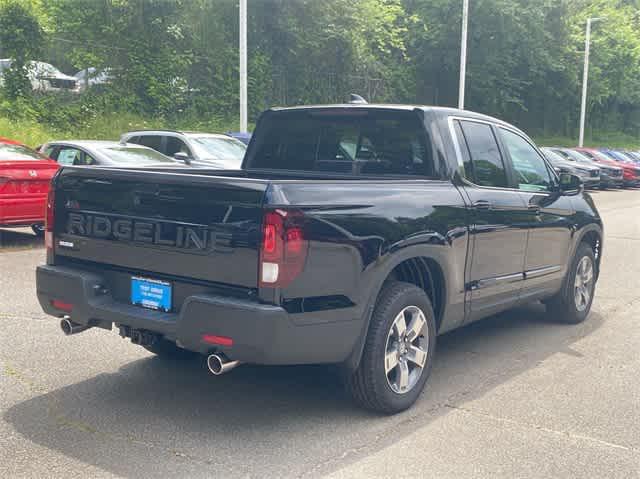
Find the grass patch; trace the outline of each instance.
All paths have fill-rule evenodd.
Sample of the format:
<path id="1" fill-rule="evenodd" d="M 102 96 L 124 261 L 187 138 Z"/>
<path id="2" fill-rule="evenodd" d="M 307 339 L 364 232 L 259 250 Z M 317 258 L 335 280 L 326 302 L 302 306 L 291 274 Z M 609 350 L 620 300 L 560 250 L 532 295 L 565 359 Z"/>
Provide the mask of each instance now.
<path id="1" fill-rule="evenodd" d="M 85 124 L 72 126 L 62 129 L 53 127 L 36 121 L 28 120 L 12 121 L 6 118 L 0 117 L 0 137 L 8 138 L 19 141 L 33 148 L 49 141 L 62 140 L 96 139 L 101 140 L 118 140 L 122 134 L 128 131 L 140 129 L 173 129 L 190 130 L 215 133 L 223 133 L 227 131 L 238 129 L 237 122 L 227 121 L 215 118 L 210 119 L 169 122 L 162 119 L 145 118 L 134 114 L 112 113 L 100 116 Z"/>

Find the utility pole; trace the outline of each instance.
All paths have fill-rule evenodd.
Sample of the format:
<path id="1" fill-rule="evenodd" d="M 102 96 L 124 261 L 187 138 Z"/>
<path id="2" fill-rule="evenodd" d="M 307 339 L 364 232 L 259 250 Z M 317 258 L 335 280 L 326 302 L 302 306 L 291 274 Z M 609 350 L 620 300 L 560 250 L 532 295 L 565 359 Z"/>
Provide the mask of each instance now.
<path id="1" fill-rule="evenodd" d="M 602 20 L 602 18 L 588 18 L 586 25 L 585 50 L 582 89 L 581 111 L 580 118 L 579 143 L 579 147 L 583 147 L 584 139 L 584 134 L 586 118 L 586 107 L 587 97 L 588 81 L 589 67 L 590 47 L 591 25 L 596 22 Z"/>
<path id="2" fill-rule="evenodd" d="M 469 0 L 463 0 L 462 27 L 460 66 L 458 109 L 464 109 L 465 101 L 466 71 L 467 43 L 468 20 L 469 6 Z"/>
<path id="3" fill-rule="evenodd" d="M 240 131 L 246 133 L 248 129 L 248 119 L 247 78 L 247 0 L 239 0 L 239 52 L 240 62 L 239 66 L 240 82 Z"/>

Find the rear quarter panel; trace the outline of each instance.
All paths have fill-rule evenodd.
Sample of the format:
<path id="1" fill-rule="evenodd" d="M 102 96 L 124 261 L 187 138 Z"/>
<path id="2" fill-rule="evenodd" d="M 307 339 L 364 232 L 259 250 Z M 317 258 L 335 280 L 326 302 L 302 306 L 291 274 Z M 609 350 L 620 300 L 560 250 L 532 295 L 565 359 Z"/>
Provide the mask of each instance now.
<path id="1" fill-rule="evenodd" d="M 281 302 L 295 309 L 320 308 L 327 304 L 344 308 L 349 313 L 336 316 L 335 311 L 325 314 L 301 315 L 301 321 L 332 321 L 338 319 L 361 319 L 372 306 L 384 280 L 397 264 L 406 259 L 421 256 L 432 258 L 439 264 L 447 284 L 443 328 L 450 329 L 464 318 L 464 276 L 468 242 L 467 211 L 460 193 L 450 182 L 422 180 L 389 180 L 376 182 L 367 181 L 275 183 L 267 193 L 267 204 L 271 207 L 294 207 L 303 210 L 308 220 L 305 230 L 310 243 L 305 268 L 292 284 L 278 292 Z"/>

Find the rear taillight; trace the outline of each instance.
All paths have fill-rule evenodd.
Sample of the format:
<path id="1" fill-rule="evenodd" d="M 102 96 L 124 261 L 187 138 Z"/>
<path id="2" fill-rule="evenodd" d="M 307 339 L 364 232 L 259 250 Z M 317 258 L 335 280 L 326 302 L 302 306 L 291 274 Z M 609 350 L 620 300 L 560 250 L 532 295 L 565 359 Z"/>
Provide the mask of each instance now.
<path id="1" fill-rule="evenodd" d="M 301 211 L 275 210 L 266 212 L 264 217 L 260 255 L 260 286 L 273 288 L 280 287 L 285 287 L 293 281 L 303 270 L 308 248 L 308 242 L 305 238 L 303 229 L 304 215 Z"/>
<path id="2" fill-rule="evenodd" d="M 48 257 L 50 253 L 53 253 L 54 243 L 54 231 L 55 209 L 54 207 L 55 203 L 55 190 L 54 185 L 50 185 L 47 197 L 46 205 L 45 218 L 45 244 Z"/>

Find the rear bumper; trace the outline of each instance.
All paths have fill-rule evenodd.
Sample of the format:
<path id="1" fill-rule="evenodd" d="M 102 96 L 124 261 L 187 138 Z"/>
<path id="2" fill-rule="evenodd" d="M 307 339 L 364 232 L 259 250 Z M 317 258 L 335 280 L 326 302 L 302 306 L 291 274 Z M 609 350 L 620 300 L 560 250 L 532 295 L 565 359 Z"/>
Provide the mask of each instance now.
<path id="1" fill-rule="evenodd" d="M 38 267 L 36 274 L 38 299 L 45 313 L 58 317 L 69 315 L 74 322 L 84 325 L 104 327 L 110 329 L 113 324 L 154 332 L 176 342 L 183 348 L 204 354 L 216 351 L 224 352 L 230 359 L 259 364 L 305 364 L 342 362 L 349 355 L 362 330 L 362 318 L 353 318 L 353 309 L 332 310 L 332 321 L 320 322 L 310 313 L 290 314 L 281 307 L 211 294 L 199 294 L 187 297 L 178 313 L 166 313 L 149 310 L 115 301 L 109 292 L 101 291 L 104 282 L 100 275 L 74 268 L 47 265 Z M 213 346 L 202 341 L 203 335 L 227 336 L 233 339 L 233 346 Z M 74 305 L 70 314 L 51 306 L 54 299 Z"/>

